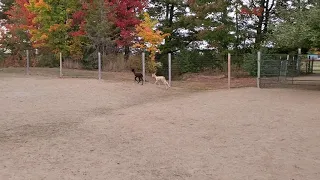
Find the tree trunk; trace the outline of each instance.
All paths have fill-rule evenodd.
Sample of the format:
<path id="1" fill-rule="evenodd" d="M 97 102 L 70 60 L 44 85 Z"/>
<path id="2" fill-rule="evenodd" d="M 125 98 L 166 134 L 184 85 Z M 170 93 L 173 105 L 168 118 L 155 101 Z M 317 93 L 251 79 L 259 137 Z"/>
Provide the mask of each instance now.
<path id="1" fill-rule="evenodd" d="M 167 3 L 166 6 L 166 20 L 169 20 L 169 5 L 171 4 Z"/>
<path id="2" fill-rule="evenodd" d="M 170 13 L 169 23 L 169 27 L 172 27 L 173 22 L 174 10 L 174 4 L 171 4 Z"/>
<path id="3" fill-rule="evenodd" d="M 129 59 L 130 53 L 130 47 L 129 46 L 125 46 L 124 49 L 124 59 L 126 63 Z"/>
<path id="4" fill-rule="evenodd" d="M 258 22 L 256 30 L 257 32 L 255 42 L 255 48 L 258 49 L 260 48 L 262 40 L 263 40 L 263 33 L 262 28 L 264 21 L 264 16 L 265 12 L 264 12 L 266 8 L 265 5 L 265 0 L 261 0 L 260 4 L 261 5 L 259 6 L 263 8 L 263 12 L 262 12 L 261 16 L 258 17 Z"/>
<path id="5" fill-rule="evenodd" d="M 275 0 L 271 0 L 272 2 L 269 8 L 269 4 L 270 0 L 267 0 L 267 4 L 266 2 L 267 7 L 264 9 L 266 9 L 265 16 L 264 26 L 263 33 L 264 35 L 267 34 L 268 30 L 268 26 L 270 17 L 270 13 L 272 10 L 274 6 L 275 2 Z"/>

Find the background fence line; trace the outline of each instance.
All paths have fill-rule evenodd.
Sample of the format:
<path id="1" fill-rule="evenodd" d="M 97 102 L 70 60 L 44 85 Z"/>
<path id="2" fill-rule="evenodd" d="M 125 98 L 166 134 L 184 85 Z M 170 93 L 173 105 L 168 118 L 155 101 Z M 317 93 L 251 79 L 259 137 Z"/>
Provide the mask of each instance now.
<path id="1" fill-rule="evenodd" d="M 236 80 L 231 79 L 234 78 L 242 77 L 241 68 L 237 63 L 241 62 L 245 59 L 253 59 L 257 64 L 257 56 L 251 57 L 247 57 L 241 54 L 240 55 L 231 53 L 225 54 L 210 54 L 209 50 L 204 53 L 201 51 L 193 52 L 191 50 L 189 55 L 198 54 L 195 56 L 189 56 L 184 59 L 180 59 L 182 54 L 172 53 L 162 54 L 165 59 L 156 59 L 157 70 L 156 72 L 158 76 L 165 76 L 171 86 L 175 86 L 176 82 L 171 81 L 184 80 L 188 80 L 197 81 L 197 75 L 205 83 L 207 82 L 213 84 L 217 78 L 220 84 L 225 80 L 225 87 L 230 88 L 234 87 L 235 83 L 240 83 Z M 114 72 L 110 70 L 113 60 L 109 58 L 116 57 L 114 56 L 104 55 L 98 51 L 95 56 L 89 57 L 91 62 L 90 66 L 91 68 L 83 72 L 79 66 L 86 66 L 86 61 L 77 61 L 73 60 L 61 53 L 53 54 L 37 54 L 32 50 L 28 50 L 29 54 L 26 50 L 24 55 L 27 62 L 24 64 L 29 68 L 25 69 L 32 74 L 33 69 L 28 69 L 31 67 L 36 67 L 35 64 L 45 58 L 50 59 L 45 62 L 53 62 L 50 64 L 40 64 L 46 67 L 57 67 L 60 74 L 56 72 L 58 77 L 71 77 L 96 78 L 100 80 L 108 77 L 102 77 L 108 72 Z M 144 77 L 144 82 L 148 79 L 150 74 L 153 70 L 150 67 L 150 57 L 147 52 L 140 52 L 135 55 L 131 55 L 129 60 L 125 63 L 127 64 L 126 69 L 122 70 L 128 72 L 132 68 L 143 73 Z M 53 76 L 56 70 L 53 68 L 51 69 L 43 69 L 48 71 Z M 208 82 L 207 79 L 213 79 Z M 256 71 L 257 73 L 257 67 L 255 64 Z M 256 81 L 260 81 L 258 77 Z"/>
<path id="2" fill-rule="evenodd" d="M 286 87 L 294 85 L 296 87 L 303 87 L 307 88 L 311 86 L 320 86 L 320 60 L 314 58 L 318 58 L 310 55 L 306 55 L 301 54 L 301 50 L 298 48 L 298 53 L 294 54 L 271 54 L 258 52 L 258 58 L 257 87 Z"/>
<path id="3" fill-rule="evenodd" d="M 172 72 L 174 68 L 172 66 L 172 53 L 168 53 L 167 56 L 167 63 L 165 72 L 168 72 L 163 76 L 167 77 L 169 85 L 172 86 Z M 59 76 L 60 78 L 64 77 L 68 77 L 69 76 L 63 73 L 63 68 L 70 67 L 69 63 L 72 61 L 64 59 L 61 51 L 59 54 Z M 228 53 L 227 57 L 226 58 L 228 84 L 228 89 L 232 88 L 231 87 L 231 73 L 232 64 L 231 60 L 232 58 L 231 53 Z M 102 79 L 102 57 L 100 52 L 98 52 L 97 65 L 98 72 L 97 79 L 100 80 Z M 141 58 L 142 72 L 144 77 L 146 77 L 146 54 L 147 53 L 143 52 L 141 54 Z M 29 75 L 30 73 L 30 55 L 29 50 L 26 50 L 26 74 Z M 145 83 L 146 78 L 143 79 L 144 83 Z M 205 65 L 205 62 L 201 62 L 204 63 Z M 71 68 L 74 69 L 76 68 Z"/>

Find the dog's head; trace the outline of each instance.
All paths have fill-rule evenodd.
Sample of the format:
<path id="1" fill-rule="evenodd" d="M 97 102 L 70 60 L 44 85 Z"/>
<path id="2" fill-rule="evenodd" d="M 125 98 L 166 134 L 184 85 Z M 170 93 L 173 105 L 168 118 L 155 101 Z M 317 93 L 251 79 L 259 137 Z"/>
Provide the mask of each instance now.
<path id="1" fill-rule="evenodd" d="M 135 72 L 135 70 L 133 69 L 130 71 Z"/>
<path id="2" fill-rule="evenodd" d="M 156 77 L 155 73 L 152 73 L 151 77 L 152 76 L 154 79 Z"/>

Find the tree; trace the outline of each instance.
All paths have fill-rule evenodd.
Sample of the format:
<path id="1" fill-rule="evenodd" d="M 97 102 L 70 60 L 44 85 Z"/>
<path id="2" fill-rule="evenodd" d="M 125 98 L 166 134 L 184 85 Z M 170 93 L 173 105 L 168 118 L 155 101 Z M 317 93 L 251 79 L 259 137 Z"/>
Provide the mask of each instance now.
<path id="1" fill-rule="evenodd" d="M 197 26 L 202 28 L 196 32 L 198 32 L 198 36 L 197 36 L 199 40 L 204 40 L 209 43 L 210 47 L 214 48 L 220 52 L 227 51 L 230 46 L 235 43 L 235 36 L 229 32 L 235 32 L 235 27 L 230 16 L 228 14 L 232 10 L 227 8 L 231 5 L 228 1 L 223 0 L 219 0 L 212 2 L 209 0 L 204 0 L 200 1 L 196 1 L 190 6 L 191 10 L 195 13 L 195 18 L 200 19 Z"/>
<path id="2" fill-rule="evenodd" d="M 1 0 L 0 7 L 0 20 L 6 20 L 8 19 L 7 14 L 6 12 L 10 10 L 13 5 L 13 3 L 16 1 L 12 0 Z"/>
<path id="3" fill-rule="evenodd" d="M 320 7 L 314 6 L 309 9 L 305 9 L 301 12 L 296 12 L 291 14 L 292 19 L 290 21 L 286 21 L 277 26 L 273 27 L 273 32 L 270 36 L 270 41 L 274 42 L 276 46 L 282 48 L 297 49 L 303 47 L 309 49 L 313 47 L 314 48 L 320 47 Z"/>
<path id="4" fill-rule="evenodd" d="M 31 38 L 30 31 L 34 29 L 36 24 L 32 21 L 35 16 L 34 14 L 29 11 L 28 10 L 25 6 L 25 4 L 29 4 L 27 0 L 16 0 L 14 4 L 10 8 L 10 9 L 5 12 L 7 19 L 4 25 L 5 29 L 2 30 L 1 35 L 1 48 L 5 49 L 6 50 L 10 50 L 12 55 L 19 59 L 22 59 L 22 50 L 25 50 L 31 47 L 30 38 Z"/>
<path id="5" fill-rule="evenodd" d="M 106 0 L 99 3 L 105 3 L 105 6 L 98 7 L 98 6 L 93 5 L 98 3 L 98 1 L 86 1 L 82 3 L 82 8 L 73 14 L 73 29 L 72 36 L 76 37 L 83 36 L 81 37 L 88 36 L 87 30 L 91 29 L 90 32 L 95 32 L 94 28 L 95 29 L 100 32 L 111 32 L 107 35 L 102 35 L 105 37 L 112 37 L 112 38 L 119 48 L 124 48 L 125 52 L 125 59 L 127 60 L 129 57 L 130 48 L 128 47 L 132 45 L 132 41 L 134 37 L 135 26 L 141 22 L 138 16 L 144 7 L 146 0 L 118 0 L 120 1 L 112 0 Z M 104 27 L 104 29 L 98 30 L 100 28 L 87 26 L 90 19 L 94 20 L 94 17 L 104 20 L 100 23 L 108 23 L 109 25 Z M 103 12 L 108 11 L 108 14 L 99 15 L 103 18 L 98 18 L 99 14 L 98 14 L 93 11 L 101 11 L 102 9 Z M 117 48 L 112 45 L 108 47 Z M 100 10 L 97 9 L 100 8 Z"/>
<path id="6" fill-rule="evenodd" d="M 104 0 L 93 0 L 88 9 L 87 15 L 85 19 L 85 27 L 86 35 L 91 42 L 93 47 L 99 52 L 105 54 L 112 53 L 116 51 L 116 40 L 118 40 L 119 35 L 119 31 L 113 22 L 114 17 L 113 10 L 114 6 L 110 3 Z"/>
<path id="7" fill-rule="evenodd" d="M 155 58 L 156 52 L 160 52 L 158 46 L 161 44 L 165 37 L 169 36 L 171 34 L 166 33 L 166 34 L 159 30 L 154 30 L 155 25 L 158 23 L 156 20 L 152 20 L 147 12 L 145 12 L 144 15 L 144 20 L 138 25 L 136 27 L 137 36 L 141 38 L 142 38 L 142 40 L 134 45 L 135 48 L 140 48 L 146 50 L 150 53 L 149 58 L 150 56 L 150 69 L 155 72 Z"/>
<path id="8" fill-rule="evenodd" d="M 269 23 L 277 19 L 275 15 L 276 0 L 259 0 L 257 1 L 250 1 L 248 5 L 242 7 L 241 12 L 242 15 L 245 15 L 243 20 L 248 21 L 252 21 L 255 23 L 247 25 L 247 30 L 252 32 L 254 33 L 251 33 L 253 37 L 255 48 L 258 49 L 265 43 L 266 37 L 269 31 Z"/>
<path id="9" fill-rule="evenodd" d="M 197 40 L 196 36 L 197 32 L 194 28 L 198 22 L 193 16 L 187 16 L 188 12 L 187 6 L 189 7 L 188 3 L 183 0 L 174 0 L 176 1 L 168 0 L 151 0 L 147 9 L 151 17 L 159 21 L 157 28 L 165 33 L 171 34 L 165 40 L 165 44 L 160 46 L 159 48 L 165 55 L 169 52 L 176 52 L 187 47 L 188 45 Z"/>
<path id="10" fill-rule="evenodd" d="M 116 42 L 117 42 L 118 47 L 123 47 L 125 51 L 125 60 L 128 60 L 129 56 L 130 49 L 129 48 L 132 44 L 132 42 L 134 38 L 134 34 L 135 26 L 139 24 L 141 22 L 137 15 L 139 15 L 145 6 L 146 2 L 146 0 L 111 0 L 111 5 L 115 6 L 114 7 L 115 15 L 114 21 L 115 20 L 113 23 L 119 28 L 120 32 L 119 37 Z"/>
<path id="11" fill-rule="evenodd" d="M 30 32 L 32 36 L 31 41 L 33 42 L 33 46 L 37 48 L 39 47 L 48 48 L 55 53 L 62 52 L 66 54 L 69 52 L 69 48 L 68 43 L 70 39 L 69 33 L 71 26 L 71 21 L 70 19 L 71 15 L 75 10 L 79 4 L 78 0 L 67 0 L 69 1 L 61 0 L 46 0 L 48 1 L 40 0 L 30 0 L 27 6 L 29 11 L 36 15 L 33 20 L 38 26 Z"/>

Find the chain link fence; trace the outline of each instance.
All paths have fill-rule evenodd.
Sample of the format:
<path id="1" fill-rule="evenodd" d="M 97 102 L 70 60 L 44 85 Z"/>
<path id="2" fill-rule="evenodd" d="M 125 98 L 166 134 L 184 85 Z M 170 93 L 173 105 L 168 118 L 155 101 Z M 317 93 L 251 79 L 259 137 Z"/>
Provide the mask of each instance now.
<path id="1" fill-rule="evenodd" d="M 82 78 L 107 79 L 111 76 L 117 76 L 110 73 L 113 72 L 127 72 L 128 79 L 132 79 L 132 74 L 131 69 L 135 69 L 135 71 L 144 73 L 148 81 L 152 80 L 151 75 L 154 71 L 148 52 L 137 52 L 131 54 L 128 60 L 124 60 L 124 54 L 120 53 L 107 55 L 101 54 L 99 62 L 99 53 L 90 54 L 77 59 L 73 57 L 62 54 L 58 53 L 53 53 L 42 50 L 41 51 L 30 49 L 19 53 L 11 58 L 7 58 L 3 66 L 8 67 L 24 67 L 25 74 L 38 75 L 71 78 Z M 214 50 L 185 50 L 178 52 L 174 52 L 167 54 L 157 54 L 155 64 L 157 68 L 156 73 L 159 76 L 164 76 L 169 82 L 174 81 L 184 81 L 186 80 L 201 81 L 209 85 L 213 85 L 221 83 L 225 86 L 238 87 L 247 86 L 247 84 L 240 85 L 243 83 L 237 79 L 241 78 L 251 78 L 250 81 L 255 78 L 250 77 L 243 65 L 248 58 L 247 54 L 230 54 L 230 63 L 228 67 L 228 53 L 219 53 Z M 143 53 L 145 58 L 143 62 Z M 250 63 L 253 61 L 250 58 Z M 122 78 L 120 74 L 120 79 Z"/>
<path id="2" fill-rule="evenodd" d="M 295 54 L 291 55 L 287 54 L 264 54 L 262 53 L 259 59 L 260 61 L 260 67 L 257 68 L 260 69 L 260 74 L 258 75 L 259 79 L 259 85 L 262 87 L 267 87 L 291 85 L 320 86 L 320 74 L 316 74 L 314 70 L 315 68 L 314 64 L 318 62 L 313 59 L 309 59 L 307 55 L 301 55 Z"/>

